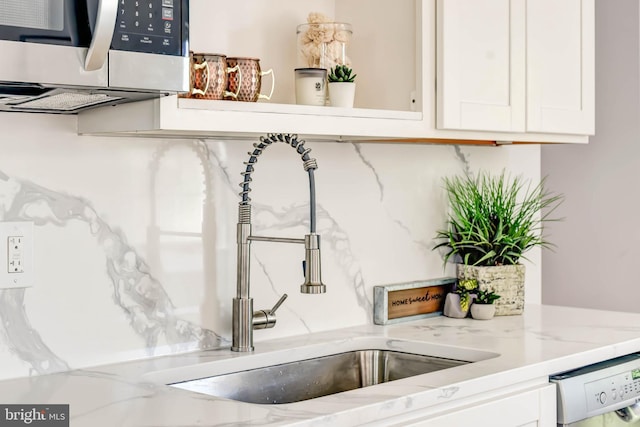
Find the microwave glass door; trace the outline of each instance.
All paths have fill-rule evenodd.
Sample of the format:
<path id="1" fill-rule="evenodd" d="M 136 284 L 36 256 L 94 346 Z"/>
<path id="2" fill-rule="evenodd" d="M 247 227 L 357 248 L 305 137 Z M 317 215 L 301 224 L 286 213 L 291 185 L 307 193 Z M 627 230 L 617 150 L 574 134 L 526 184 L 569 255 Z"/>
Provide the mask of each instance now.
<path id="1" fill-rule="evenodd" d="M 0 0 L 0 40 L 62 45 L 83 47 L 87 47 L 91 40 L 90 23 L 88 17 L 88 7 L 87 0 Z"/>
<path id="2" fill-rule="evenodd" d="M 0 3 L 0 25 L 32 29 L 56 31 L 62 31 L 64 28 L 64 10 L 63 0 L 36 0 L 32 1 L 16 0 L 2 0 Z"/>

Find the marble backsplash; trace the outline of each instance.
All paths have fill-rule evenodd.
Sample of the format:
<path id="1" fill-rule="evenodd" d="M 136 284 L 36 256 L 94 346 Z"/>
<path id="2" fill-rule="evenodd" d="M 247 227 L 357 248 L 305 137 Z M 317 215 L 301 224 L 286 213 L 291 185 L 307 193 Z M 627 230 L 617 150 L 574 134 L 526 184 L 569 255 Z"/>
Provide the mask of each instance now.
<path id="1" fill-rule="evenodd" d="M 0 290 L 0 379 L 28 376 L 166 354 L 230 345 L 231 301 L 235 294 L 236 260 L 235 232 L 242 166 L 254 141 L 190 140 L 77 136 L 75 116 L 0 114 L 0 221 L 31 220 L 35 225 L 35 287 Z M 540 154 L 539 146 L 485 147 L 468 146 L 307 142 L 319 165 L 316 175 L 318 232 L 322 237 L 323 280 L 328 292 L 322 295 L 301 295 L 298 290 L 303 278 L 301 263 L 304 253 L 303 246 L 256 242 L 252 243 L 251 288 L 255 309 L 271 307 L 284 292 L 290 295 L 278 313 L 278 323 L 274 329 L 255 332 L 256 343 L 266 339 L 372 323 L 373 286 L 453 275 L 453 267 L 443 268 L 440 254 L 431 250 L 435 231 L 445 223 L 446 203 L 441 180 L 446 175 L 482 169 L 503 170 L 539 180 Z M 254 234 L 302 238 L 308 228 L 308 181 L 299 156 L 285 143 L 269 147 L 258 161 L 252 184 Z M 540 302 L 540 253 L 534 250 L 527 265 L 527 302 Z"/>

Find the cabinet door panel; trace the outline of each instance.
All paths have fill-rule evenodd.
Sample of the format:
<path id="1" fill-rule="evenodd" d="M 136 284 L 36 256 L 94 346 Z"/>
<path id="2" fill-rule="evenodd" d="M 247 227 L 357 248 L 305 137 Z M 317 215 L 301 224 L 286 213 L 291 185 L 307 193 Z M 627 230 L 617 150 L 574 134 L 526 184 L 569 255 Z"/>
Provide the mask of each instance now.
<path id="1" fill-rule="evenodd" d="M 490 427 L 556 427 L 556 390 L 554 384 L 549 384 L 537 389 L 516 393 L 503 397 L 468 406 L 442 415 L 414 422 L 403 423 L 403 427 L 442 427 L 465 426 Z"/>
<path id="2" fill-rule="evenodd" d="M 526 10 L 527 22 L 527 131 L 537 132 L 560 133 L 594 134 L 594 0 L 537 0 L 527 2 Z"/>
<path id="3" fill-rule="evenodd" d="M 455 129 L 501 131 L 524 131 L 525 124 L 524 77 L 525 68 L 524 39 L 524 0 L 439 0 L 437 4 L 438 50 L 437 55 L 438 71 L 437 75 L 438 127 L 444 129 Z"/>

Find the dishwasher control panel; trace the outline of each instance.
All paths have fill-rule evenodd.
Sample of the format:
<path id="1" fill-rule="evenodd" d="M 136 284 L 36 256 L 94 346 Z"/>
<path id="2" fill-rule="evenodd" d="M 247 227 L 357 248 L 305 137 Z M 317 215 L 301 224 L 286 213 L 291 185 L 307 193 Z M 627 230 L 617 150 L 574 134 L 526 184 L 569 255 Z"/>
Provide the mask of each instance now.
<path id="1" fill-rule="evenodd" d="M 549 381 L 557 385 L 557 408 L 559 424 L 568 424 L 583 420 L 587 418 L 624 408 L 633 404 L 640 399 L 640 353 L 634 353 L 552 376 Z"/>
<path id="2" fill-rule="evenodd" d="M 587 398 L 587 402 L 588 410 L 591 411 L 621 402 L 625 401 L 631 398 L 636 399 L 640 394 L 640 369 L 634 369 L 609 377 L 596 380 L 585 384 L 585 391 Z"/>

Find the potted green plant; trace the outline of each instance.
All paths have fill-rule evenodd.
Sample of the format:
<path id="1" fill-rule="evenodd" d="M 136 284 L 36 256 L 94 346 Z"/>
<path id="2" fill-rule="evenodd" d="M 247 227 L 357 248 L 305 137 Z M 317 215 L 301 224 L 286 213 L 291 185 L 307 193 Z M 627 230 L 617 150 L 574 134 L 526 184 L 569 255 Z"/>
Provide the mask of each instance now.
<path id="1" fill-rule="evenodd" d="M 498 176 L 482 171 L 475 176 L 467 174 L 444 178 L 444 187 L 449 199 L 450 210 L 446 228 L 436 232 L 436 239 L 440 241 L 435 245 L 434 250 L 445 248 L 444 263 L 449 261 L 457 263 L 457 275 L 459 279 L 476 279 L 480 290 L 493 289 L 503 297 L 496 304 L 496 315 L 521 314 L 524 308 L 524 285 L 525 267 L 519 262 L 526 252 L 535 247 L 550 247 L 551 245 L 543 235 L 543 227 L 546 222 L 557 220 L 551 216 L 563 199 L 562 195 L 553 194 L 546 189 L 544 178 L 536 186 L 518 176 L 513 177 L 502 171 Z"/>
<path id="2" fill-rule="evenodd" d="M 342 107 L 353 107 L 355 92 L 355 78 L 357 75 L 353 73 L 353 70 L 346 65 L 337 65 L 331 69 L 328 78 L 329 97 L 331 106 Z"/>
<path id="3" fill-rule="evenodd" d="M 493 318 L 495 314 L 496 307 L 493 303 L 501 297 L 492 290 L 484 290 L 480 289 L 476 291 L 474 302 L 470 307 L 471 315 L 474 319 L 485 320 Z"/>

